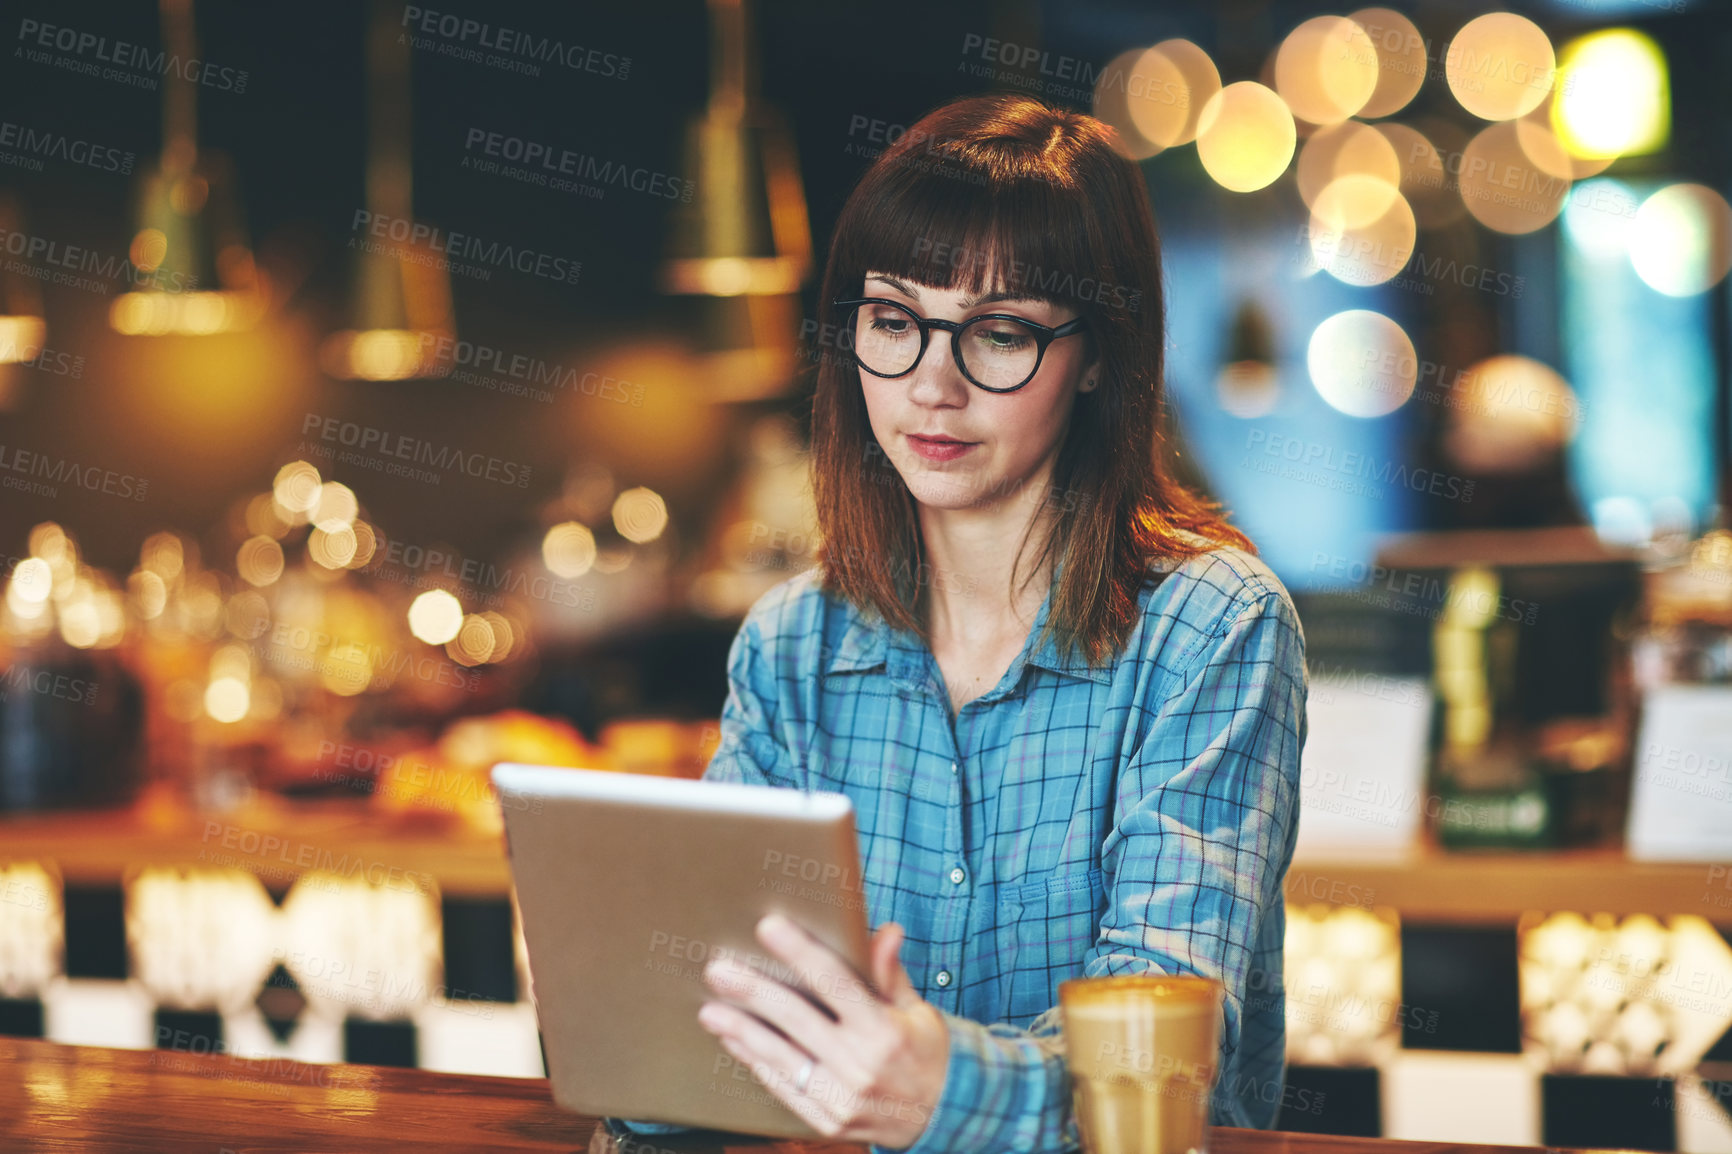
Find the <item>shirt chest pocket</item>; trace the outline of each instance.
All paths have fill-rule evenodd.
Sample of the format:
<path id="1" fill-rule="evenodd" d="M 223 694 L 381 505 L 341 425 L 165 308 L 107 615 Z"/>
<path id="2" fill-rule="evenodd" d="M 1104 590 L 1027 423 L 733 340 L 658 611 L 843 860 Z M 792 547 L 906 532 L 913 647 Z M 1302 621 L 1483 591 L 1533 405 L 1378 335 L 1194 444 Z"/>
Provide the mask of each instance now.
<path id="1" fill-rule="evenodd" d="M 1098 867 L 1087 871 L 1054 875 L 1021 885 L 1008 893 L 1001 911 L 1006 920 L 1015 922 L 1014 955 L 1006 975 L 1003 1020 L 1022 1027 L 1057 1002 L 1057 983 L 1081 975 L 1083 960 L 1097 938 L 1105 906 L 1103 871 Z"/>

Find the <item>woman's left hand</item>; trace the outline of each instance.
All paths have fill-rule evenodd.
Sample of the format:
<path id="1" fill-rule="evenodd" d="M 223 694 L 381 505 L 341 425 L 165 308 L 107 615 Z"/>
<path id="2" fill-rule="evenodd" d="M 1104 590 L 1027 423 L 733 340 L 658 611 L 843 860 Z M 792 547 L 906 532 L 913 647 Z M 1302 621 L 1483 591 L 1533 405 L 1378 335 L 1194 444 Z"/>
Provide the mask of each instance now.
<path id="1" fill-rule="evenodd" d="M 782 1102 L 823 1136 L 901 1149 L 913 1144 L 924 1131 L 942 1092 L 948 1065 L 949 1031 L 939 1011 L 918 995 L 898 957 L 904 934 L 897 923 L 887 923 L 874 933 L 869 950 L 874 989 L 864 983 L 841 957 L 786 918 L 772 913 L 758 922 L 757 936 L 771 954 L 792 969 L 811 998 L 728 956 L 710 962 L 705 969 L 705 981 L 723 1000 L 703 1003 L 699 1021 Z"/>

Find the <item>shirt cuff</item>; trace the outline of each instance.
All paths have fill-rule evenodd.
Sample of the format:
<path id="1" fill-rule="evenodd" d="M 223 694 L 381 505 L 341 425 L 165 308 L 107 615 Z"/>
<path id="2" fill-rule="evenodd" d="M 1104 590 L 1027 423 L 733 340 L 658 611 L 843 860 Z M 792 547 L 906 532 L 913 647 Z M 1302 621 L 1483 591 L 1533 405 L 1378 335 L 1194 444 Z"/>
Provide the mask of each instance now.
<path id="1" fill-rule="evenodd" d="M 1001 1024 L 988 1026 L 941 1010 L 950 1033 L 950 1049 L 945 1081 L 938 1103 L 920 1138 L 897 1154 L 976 1154 L 980 1151 L 1028 1152 L 1078 1148 L 1079 1142 L 1072 1114 L 1070 1078 L 1062 1051 L 1043 1046 L 1030 1032 Z M 888 1149 L 874 1146 L 874 1154 L 892 1154 Z"/>

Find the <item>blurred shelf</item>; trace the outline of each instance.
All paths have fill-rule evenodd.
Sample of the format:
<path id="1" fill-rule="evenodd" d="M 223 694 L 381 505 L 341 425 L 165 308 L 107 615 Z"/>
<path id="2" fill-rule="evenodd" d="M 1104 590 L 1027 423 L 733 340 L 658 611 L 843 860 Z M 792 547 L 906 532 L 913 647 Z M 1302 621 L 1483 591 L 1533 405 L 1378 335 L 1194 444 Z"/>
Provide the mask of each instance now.
<path id="1" fill-rule="evenodd" d="M 272 889 L 283 889 L 304 870 L 325 869 L 352 876 L 378 877 L 392 870 L 432 877 L 444 893 L 496 896 L 508 892 L 510 879 L 502 837 L 442 817 L 385 814 L 362 802 L 337 801 L 314 803 L 276 802 L 227 815 L 135 809 L 0 817 L 0 861 L 53 861 L 69 883 L 113 884 L 134 866 L 167 865 L 243 868 L 255 873 Z M 1289 904 L 1323 903 L 1331 905 L 1393 908 L 1409 921 L 1508 926 L 1527 911 L 1703 916 L 1716 924 L 1732 926 L 1732 868 L 1722 864 L 1630 862 L 1619 850 L 1446 853 L 1432 848 L 1397 856 L 1370 857 L 1318 852 L 1296 859 L 1285 883 Z"/>
<path id="2" fill-rule="evenodd" d="M 112 885 L 134 866 L 238 867 L 254 873 L 271 889 L 285 889 L 300 873 L 319 869 L 377 879 L 406 875 L 429 875 L 445 893 L 495 896 L 507 892 L 511 883 L 501 835 L 483 832 L 441 815 L 385 814 L 364 802 L 335 801 L 312 803 L 275 802 L 225 814 L 135 809 L 0 816 L 0 861 L 54 861 L 67 883 Z"/>
<path id="3" fill-rule="evenodd" d="M 1317 852 L 1295 859 L 1286 882 L 1288 904 L 1320 901 L 1329 904 L 1395 908 L 1405 920 L 1457 924 L 1511 924 L 1527 911 L 1626 914 L 1645 913 L 1663 917 L 1694 913 L 1720 925 L 1732 925 L 1732 888 L 1726 884 L 1732 870 L 1707 863 L 1632 862 L 1619 850 L 1590 849 L 1534 852 L 1482 851 L 1448 852 L 1429 847 L 1397 856 L 1367 857 Z"/>

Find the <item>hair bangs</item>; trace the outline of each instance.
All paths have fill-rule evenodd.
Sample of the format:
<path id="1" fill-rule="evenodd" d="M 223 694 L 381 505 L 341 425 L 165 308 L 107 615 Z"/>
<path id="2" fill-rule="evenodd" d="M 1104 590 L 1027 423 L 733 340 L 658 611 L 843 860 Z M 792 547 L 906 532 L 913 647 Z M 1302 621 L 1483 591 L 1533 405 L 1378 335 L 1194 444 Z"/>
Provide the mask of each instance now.
<path id="1" fill-rule="evenodd" d="M 927 158 L 917 165 L 912 158 L 886 169 L 875 195 L 860 202 L 861 213 L 836 256 L 837 286 L 846 293 L 862 289 L 865 273 L 873 271 L 949 291 L 1010 292 L 1069 305 L 1086 305 L 1091 298 L 1086 286 L 1109 277 L 1084 230 L 1086 197 L 1078 187 L 1016 170 L 1016 156 L 1000 156 L 997 164 L 972 160 L 942 166 Z M 1002 145 L 1000 151 L 1021 152 L 1018 145 Z"/>

